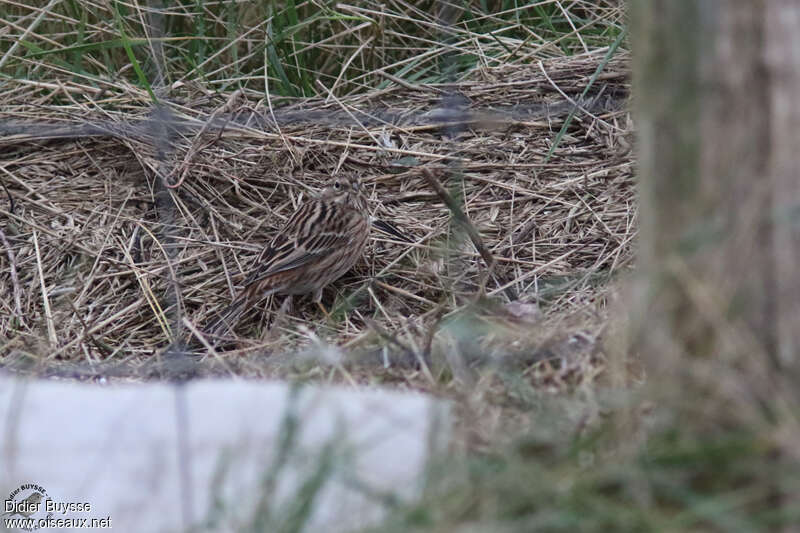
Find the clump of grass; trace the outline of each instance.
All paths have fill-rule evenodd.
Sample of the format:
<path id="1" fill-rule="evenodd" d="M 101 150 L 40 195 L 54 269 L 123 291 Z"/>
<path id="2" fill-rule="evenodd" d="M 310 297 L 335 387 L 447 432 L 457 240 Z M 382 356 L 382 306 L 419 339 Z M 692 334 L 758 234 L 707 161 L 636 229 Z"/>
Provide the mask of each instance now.
<path id="1" fill-rule="evenodd" d="M 433 1 L 413 5 L 403 1 L 338 3 L 331 0 L 320 2 L 235 2 L 183 0 L 166 6 L 115 2 L 103 4 L 70 0 L 39 5 L 0 2 L 0 14 L 10 29 L 0 43 L 3 76 L 50 84 L 55 78 L 111 92 L 124 92 L 128 84 L 146 91 L 155 78 L 167 86 L 176 82 L 198 81 L 211 90 L 223 92 L 239 88 L 289 97 L 318 95 L 317 79 L 339 96 L 385 87 L 390 83 L 383 72 L 413 83 L 436 83 L 454 80 L 479 67 L 499 67 L 529 63 L 536 59 L 580 54 L 611 44 L 623 30 L 622 10 L 609 2 L 566 8 L 562 2 L 501 2 L 496 6 L 481 2 L 467 2 L 461 7 Z"/>

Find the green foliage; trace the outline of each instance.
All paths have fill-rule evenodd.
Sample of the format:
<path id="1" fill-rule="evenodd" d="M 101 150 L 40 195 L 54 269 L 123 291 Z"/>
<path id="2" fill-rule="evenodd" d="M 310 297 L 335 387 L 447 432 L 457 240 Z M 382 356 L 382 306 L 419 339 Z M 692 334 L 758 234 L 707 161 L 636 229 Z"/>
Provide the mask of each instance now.
<path id="1" fill-rule="evenodd" d="M 387 83 L 380 70 L 412 82 L 445 82 L 459 77 L 482 64 L 496 66 L 515 61 L 529 62 L 553 53 L 570 54 L 610 44 L 622 33 L 618 9 L 577 7 L 568 12 L 558 2 L 472 1 L 445 10 L 442 3 L 432 0 L 409 6 L 401 2 L 382 3 L 369 0 L 343 4 L 330 0 L 319 2 L 274 1 L 184 0 L 168 3 L 90 3 L 77 1 L 20 3 L 0 1 L 0 17 L 10 23 L 10 31 L 0 40 L 1 76 L 47 81 L 62 76 L 91 86 L 111 90 L 123 80 L 153 95 L 151 85 L 160 71 L 170 81 L 200 80 L 215 90 L 242 88 L 290 97 L 311 96 L 323 93 L 316 80 L 340 94 L 359 92 Z"/>

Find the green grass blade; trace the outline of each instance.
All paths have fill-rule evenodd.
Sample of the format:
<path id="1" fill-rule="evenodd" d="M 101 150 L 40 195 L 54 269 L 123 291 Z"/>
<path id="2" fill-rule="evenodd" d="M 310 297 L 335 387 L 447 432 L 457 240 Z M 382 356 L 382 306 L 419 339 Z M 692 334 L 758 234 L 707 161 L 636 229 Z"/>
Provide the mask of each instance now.
<path id="1" fill-rule="evenodd" d="M 141 85 L 145 87 L 154 104 L 158 104 L 158 100 L 139 63 L 134 54 L 132 44 L 125 31 L 122 16 L 118 8 L 119 3 L 115 3 L 114 15 L 120 34 L 120 39 L 133 68 Z"/>
<path id="2" fill-rule="evenodd" d="M 608 63 L 625 37 L 628 30 L 623 30 L 611 46 L 591 77 L 587 85 L 580 95 L 580 99 L 583 99 Z M 573 107 L 564 122 L 545 158 L 545 164 L 549 161 L 567 130 L 577 110 Z"/>

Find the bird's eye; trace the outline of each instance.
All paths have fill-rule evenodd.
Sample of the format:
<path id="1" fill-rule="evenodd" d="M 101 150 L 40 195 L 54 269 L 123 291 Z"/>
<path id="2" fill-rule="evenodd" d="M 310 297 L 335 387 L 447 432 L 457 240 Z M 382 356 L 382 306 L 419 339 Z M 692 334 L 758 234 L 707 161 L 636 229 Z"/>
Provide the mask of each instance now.
<path id="1" fill-rule="evenodd" d="M 341 185 L 339 181 L 335 181 L 337 182 L 334 182 L 333 186 L 335 190 L 339 190 L 341 187 Z"/>

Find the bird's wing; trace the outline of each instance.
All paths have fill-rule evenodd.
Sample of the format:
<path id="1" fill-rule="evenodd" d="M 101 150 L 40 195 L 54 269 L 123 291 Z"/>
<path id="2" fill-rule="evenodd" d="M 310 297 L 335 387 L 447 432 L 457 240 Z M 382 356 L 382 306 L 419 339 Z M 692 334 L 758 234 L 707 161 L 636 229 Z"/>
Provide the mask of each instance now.
<path id="1" fill-rule="evenodd" d="M 385 220 L 379 219 L 373 220 L 372 227 L 373 227 L 383 233 L 394 237 L 404 242 L 409 243 L 415 242 L 408 236 L 402 232 L 393 224 Z"/>
<path id="2" fill-rule="evenodd" d="M 346 230 L 350 225 L 356 223 L 361 214 L 353 210 L 344 208 L 335 204 L 327 204 L 320 202 L 310 202 L 303 205 L 290 219 L 269 245 L 261 253 L 256 260 L 255 267 L 246 280 L 245 286 L 280 272 L 291 270 L 323 258 L 348 245 L 351 239 L 350 232 Z"/>

